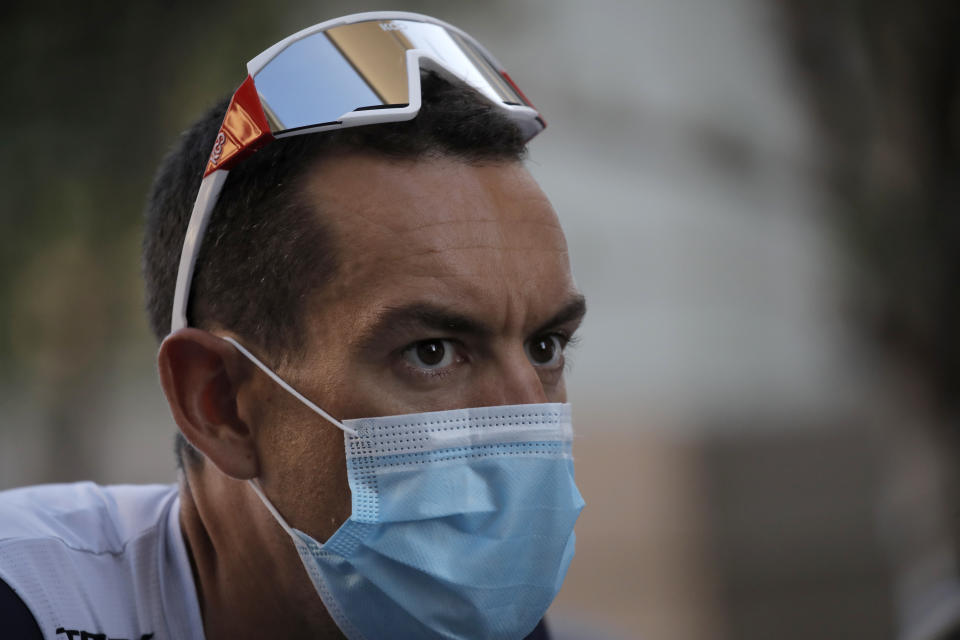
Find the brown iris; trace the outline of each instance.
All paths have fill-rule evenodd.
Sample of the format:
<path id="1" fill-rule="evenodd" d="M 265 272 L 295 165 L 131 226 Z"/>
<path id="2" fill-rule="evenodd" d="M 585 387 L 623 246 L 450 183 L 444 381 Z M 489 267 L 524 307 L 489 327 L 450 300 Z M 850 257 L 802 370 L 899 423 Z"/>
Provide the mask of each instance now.
<path id="1" fill-rule="evenodd" d="M 416 348 L 418 357 L 423 364 L 430 366 L 436 365 L 443 361 L 445 353 L 445 348 L 442 341 L 437 340 L 433 341 L 425 341 L 418 344 Z"/>
<path id="2" fill-rule="evenodd" d="M 554 359 L 557 347 L 556 340 L 550 336 L 543 336 L 533 340 L 529 346 L 529 354 L 532 361 L 536 364 L 548 364 Z"/>

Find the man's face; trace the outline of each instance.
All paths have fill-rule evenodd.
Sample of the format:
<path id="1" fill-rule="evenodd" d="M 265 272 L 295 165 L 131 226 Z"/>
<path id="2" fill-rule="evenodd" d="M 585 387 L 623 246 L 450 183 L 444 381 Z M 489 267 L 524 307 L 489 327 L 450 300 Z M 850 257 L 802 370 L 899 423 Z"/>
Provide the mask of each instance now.
<path id="1" fill-rule="evenodd" d="M 344 419 L 482 406 L 566 401 L 563 350 L 583 316 L 583 302 L 572 282 L 565 239 L 552 206 L 525 168 L 517 162 L 476 165 L 446 158 L 413 161 L 354 154 L 326 160 L 311 173 L 305 192 L 332 233 L 339 266 L 335 276 L 307 305 L 308 329 L 302 352 L 277 372 L 332 415 Z M 262 426 L 259 445 L 263 482 L 273 486 L 276 505 L 293 525 L 324 541 L 350 513 L 342 433 L 265 379 L 254 378 L 256 404 L 240 408 Z"/>

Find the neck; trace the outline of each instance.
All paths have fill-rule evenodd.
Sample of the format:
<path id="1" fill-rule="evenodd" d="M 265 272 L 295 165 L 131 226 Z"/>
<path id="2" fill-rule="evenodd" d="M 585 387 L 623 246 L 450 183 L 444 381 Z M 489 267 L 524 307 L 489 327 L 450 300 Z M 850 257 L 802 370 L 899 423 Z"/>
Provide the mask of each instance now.
<path id="1" fill-rule="evenodd" d="M 181 482 L 181 528 L 189 554 L 207 640 L 219 640 L 261 637 L 268 630 L 271 637 L 296 638 L 343 638 L 327 612 L 305 570 L 290 538 L 276 522 L 246 482 L 226 476 L 206 459 L 188 470 Z"/>

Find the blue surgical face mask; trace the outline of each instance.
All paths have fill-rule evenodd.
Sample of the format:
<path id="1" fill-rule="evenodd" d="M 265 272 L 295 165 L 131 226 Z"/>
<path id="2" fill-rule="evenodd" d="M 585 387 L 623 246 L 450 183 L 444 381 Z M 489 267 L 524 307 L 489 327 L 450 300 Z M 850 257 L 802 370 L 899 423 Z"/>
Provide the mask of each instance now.
<path id="1" fill-rule="evenodd" d="M 574 524 L 584 504 L 573 480 L 572 435 L 569 404 L 552 403 L 475 408 L 343 421 L 339 422 L 291 388 L 238 343 L 228 338 L 250 360 L 321 416 L 344 430 L 348 479 L 352 494 L 352 515 L 324 544 L 289 526 L 255 481 L 251 484 L 275 518 L 289 534 L 312 581 L 331 616 L 349 640 L 392 638 L 520 639 L 533 630 L 559 590 L 574 553 Z"/>

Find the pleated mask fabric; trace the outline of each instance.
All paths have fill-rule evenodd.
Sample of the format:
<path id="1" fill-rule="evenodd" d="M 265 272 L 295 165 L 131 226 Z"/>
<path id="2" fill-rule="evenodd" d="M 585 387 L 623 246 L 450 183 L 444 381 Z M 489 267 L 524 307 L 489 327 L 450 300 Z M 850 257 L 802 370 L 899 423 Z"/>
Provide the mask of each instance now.
<path id="1" fill-rule="evenodd" d="M 259 494 L 292 538 L 311 580 L 336 623 L 350 640 L 383 638 L 518 639 L 532 631 L 556 596 L 575 552 L 574 524 L 584 504 L 574 482 L 570 405 L 552 403 L 475 408 L 343 421 L 355 434 L 344 432 L 348 477 L 352 493 L 352 515 L 325 544 L 288 525 L 257 488 Z"/>

